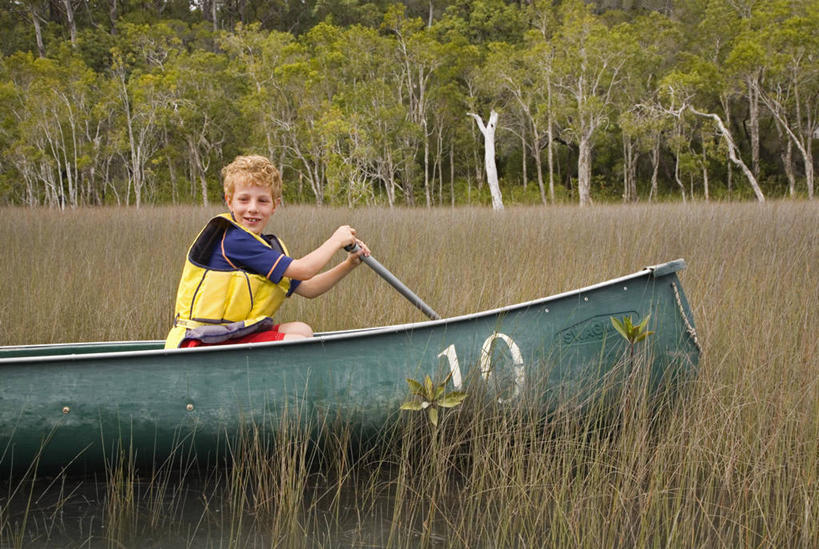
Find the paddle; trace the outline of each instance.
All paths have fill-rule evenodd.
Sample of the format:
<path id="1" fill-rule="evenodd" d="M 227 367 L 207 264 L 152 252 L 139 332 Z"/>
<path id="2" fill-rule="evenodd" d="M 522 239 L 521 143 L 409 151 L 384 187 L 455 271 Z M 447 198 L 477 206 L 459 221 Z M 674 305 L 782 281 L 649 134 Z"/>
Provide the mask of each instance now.
<path id="1" fill-rule="evenodd" d="M 411 290 L 398 279 L 393 274 L 370 255 L 371 256 L 361 256 L 361 260 L 371 268 L 387 282 L 432 320 L 440 320 L 441 318 L 435 311 L 426 304 Z M 352 244 L 343 248 L 352 254 L 361 248 L 356 244 Z"/>

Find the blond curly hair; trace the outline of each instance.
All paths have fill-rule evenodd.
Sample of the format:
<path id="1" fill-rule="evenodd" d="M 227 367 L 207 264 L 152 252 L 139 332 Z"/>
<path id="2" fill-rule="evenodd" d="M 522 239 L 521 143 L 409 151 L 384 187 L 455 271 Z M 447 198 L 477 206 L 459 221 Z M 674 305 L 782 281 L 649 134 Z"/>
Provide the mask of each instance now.
<path id="1" fill-rule="evenodd" d="M 268 158 L 258 155 L 249 155 L 245 156 L 238 156 L 229 164 L 221 170 L 225 195 L 228 202 L 232 199 L 236 183 L 249 184 L 264 187 L 270 190 L 273 200 L 278 200 L 282 194 L 282 181 L 280 173 Z"/>

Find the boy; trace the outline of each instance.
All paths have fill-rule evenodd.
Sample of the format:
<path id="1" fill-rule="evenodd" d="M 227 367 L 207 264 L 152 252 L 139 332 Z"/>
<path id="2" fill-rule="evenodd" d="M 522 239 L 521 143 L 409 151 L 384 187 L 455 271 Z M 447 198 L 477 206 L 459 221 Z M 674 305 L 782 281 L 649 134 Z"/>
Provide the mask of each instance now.
<path id="1" fill-rule="evenodd" d="M 279 172 L 268 159 L 260 156 L 240 156 L 222 170 L 225 198 L 230 212 L 211 219 L 190 247 L 177 294 L 174 324 L 167 338 L 165 348 L 191 347 L 216 344 L 301 339 L 313 336 L 312 328 L 301 321 L 273 325 L 272 315 L 293 292 L 311 299 L 325 293 L 359 264 L 361 255 L 369 255 L 369 250 L 364 243 L 355 238 L 356 231 L 347 225 L 339 227 L 327 241 L 304 257 L 297 259 L 291 258 L 284 244 L 274 235 L 262 235 L 262 230 L 281 202 L 282 184 Z M 328 271 L 320 272 L 338 250 L 356 243 L 362 248 Z"/>

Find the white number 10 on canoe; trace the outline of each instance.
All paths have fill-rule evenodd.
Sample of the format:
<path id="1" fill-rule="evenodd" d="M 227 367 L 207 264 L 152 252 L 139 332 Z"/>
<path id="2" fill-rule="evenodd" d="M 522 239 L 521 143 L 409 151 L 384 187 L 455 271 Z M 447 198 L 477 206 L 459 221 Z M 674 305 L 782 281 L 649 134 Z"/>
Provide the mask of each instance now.
<path id="1" fill-rule="evenodd" d="M 484 342 L 481 348 L 480 359 L 480 365 L 481 377 L 487 382 L 491 380 L 493 374 L 491 361 L 492 347 L 496 340 L 501 340 L 506 344 L 511 355 L 514 370 L 515 382 L 514 392 L 510 398 L 514 398 L 519 395 L 525 381 L 525 370 L 522 355 L 518 345 L 508 335 L 496 332 L 489 336 Z M 454 345 L 450 345 L 436 356 L 446 358 L 451 372 L 453 385 L 457 389 L 461 389 L 463 382 L 456 350 Z"/>

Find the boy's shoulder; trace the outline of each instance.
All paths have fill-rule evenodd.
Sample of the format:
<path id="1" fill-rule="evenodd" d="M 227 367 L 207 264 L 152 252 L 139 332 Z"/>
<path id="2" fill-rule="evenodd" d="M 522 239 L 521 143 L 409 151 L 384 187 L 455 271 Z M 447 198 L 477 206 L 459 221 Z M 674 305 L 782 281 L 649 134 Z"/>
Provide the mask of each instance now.
<path id="1" fill-rule="evenodd" d="M 232 248 L 238 247 L 243 249 L 265 247 L 263 243 L 248 232 L 237 227 L 231 224 L 226 229 L 224 239 L 224 246 Z M 259 236 L 268 246 L 279 253 L 283 253 L 284 249 L 278 237 L 273 234 L 263 234 Z"/>

